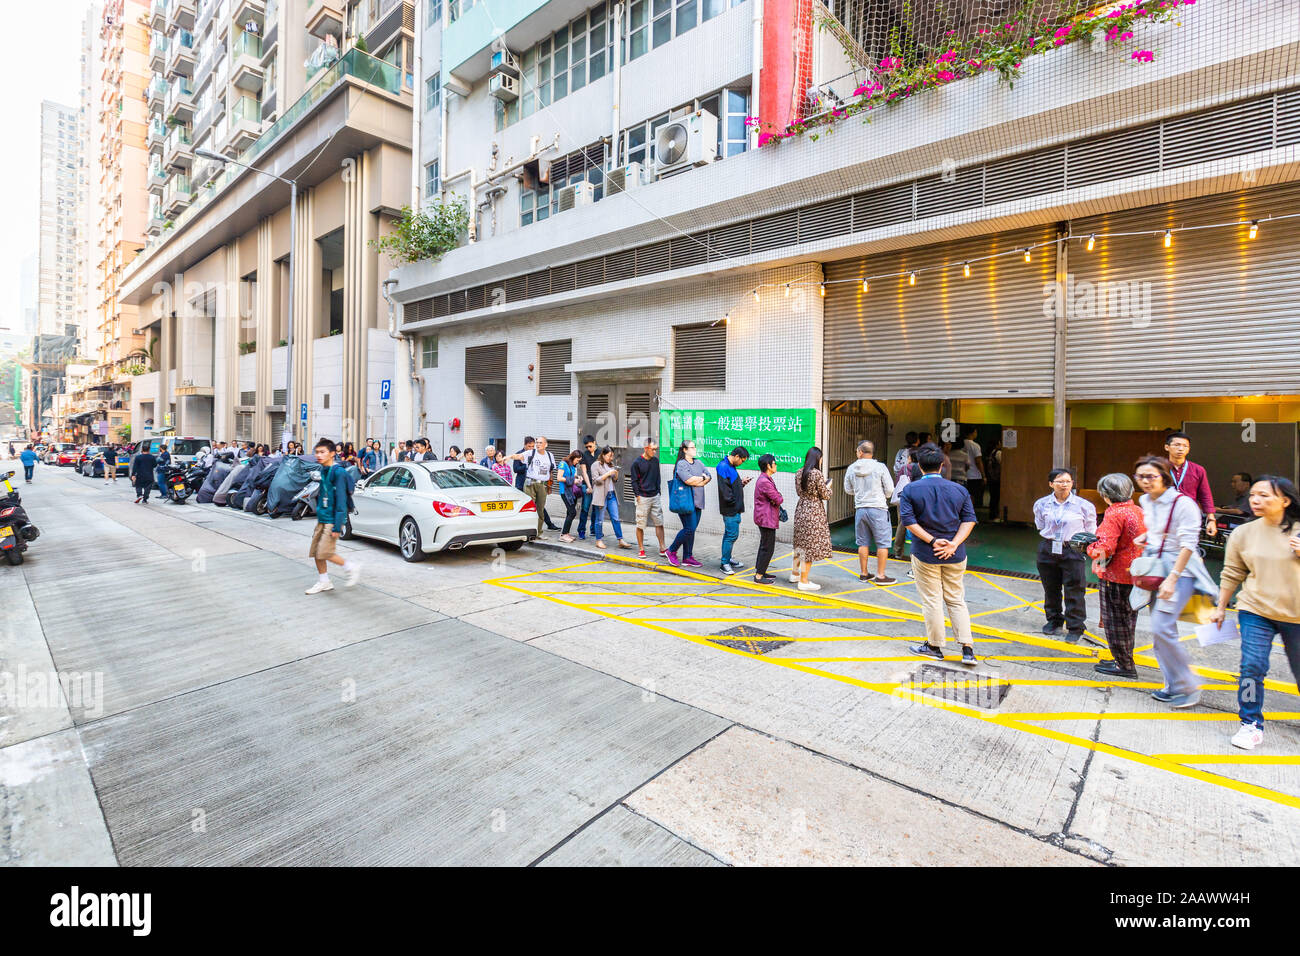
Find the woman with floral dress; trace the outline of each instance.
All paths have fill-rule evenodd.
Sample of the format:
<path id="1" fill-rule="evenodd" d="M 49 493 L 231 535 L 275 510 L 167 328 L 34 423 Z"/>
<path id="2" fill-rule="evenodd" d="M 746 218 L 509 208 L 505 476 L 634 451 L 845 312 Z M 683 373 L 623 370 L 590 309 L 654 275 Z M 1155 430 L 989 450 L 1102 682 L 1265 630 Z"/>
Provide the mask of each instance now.
<path id="1" fill-rule="evenodd" d="M 820 470 L 822 451 L 813 446 L 806 454 L 804 466 L 795 476 L 795 488 L 799 498 L 794 517 L 794 554 L 790 581 L 804 591 L 819 591 L 821 586 L 808 579 L 814 561 L 830 559 L 832 552 L 826 508 L 831 492 L 831 486 Z"/>

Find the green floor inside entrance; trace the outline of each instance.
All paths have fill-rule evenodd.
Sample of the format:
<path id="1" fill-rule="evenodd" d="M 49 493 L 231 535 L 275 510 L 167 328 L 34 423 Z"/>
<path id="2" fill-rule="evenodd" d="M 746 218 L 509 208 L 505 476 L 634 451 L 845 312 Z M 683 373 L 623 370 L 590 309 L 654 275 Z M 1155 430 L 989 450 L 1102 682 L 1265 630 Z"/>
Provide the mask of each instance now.
<path id="1" fill-rule="evenodd" d="M 1021 524 L 992 524 L 982 521 L 973 531 L 967 543 L 967 566 L 992 569 L 1005 572 L 1037 575 L 1036 560 L 1039 536 L 1033 527 Z M 831 527 L 832 544 L 838 551 L 856 551 L 853 526 L 851 522 L 844 522 Z M 1222 553 L 1211 550 L 1205 557 L 1206 565 L 1216 580 L 1222 567 Z"/>

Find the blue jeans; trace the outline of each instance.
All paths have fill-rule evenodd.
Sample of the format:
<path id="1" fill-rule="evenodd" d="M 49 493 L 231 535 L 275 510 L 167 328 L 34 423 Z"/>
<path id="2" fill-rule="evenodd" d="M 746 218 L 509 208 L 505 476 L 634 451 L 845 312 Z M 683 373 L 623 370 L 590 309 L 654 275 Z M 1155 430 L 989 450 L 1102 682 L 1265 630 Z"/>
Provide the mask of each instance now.
<path id="1" fill-rule="evenodd" d="M 723 516 L 724 528 L 721 551 L 721 564 L 725 566 L 732 563 L 732 549 L 739 536 L 742 514 Z"/>
<path id="2" fill-rule="evenodd" d="M 34 465 L 28 465 L 26 464 L 23 466 L 24 470 L 25 481 L 31 481 L 33 475 L 34 469 Z"/>
<path id="3" fill-rule="evenodd" d="M 592 494 L 589 490 L 584 493 L 582 499 L 580 509 L 578 525 L 578 537 L 585 540 L 588 519 L 592 506 Z M 593 531 L 596 529 L 593 523 Z"/>
<path id="4" fill-rule="evenodd" d="M 683 559 L 693 557 L 693 548 L 695 533 L 701 517 L 702 509 L 696 507 L 693 511 L 679 516 L 682 522 L 682 527 L 669 546 L 668 551 L 675 553 L 681 547 Z"/>
<path id="5" fill-rule="evenodd" d="M 606 496 L 604 506 L 594 505 L 591 509 L 593 538 L 598 541 L 602 539 L 602 512 L 608 512 L 610 522 L 616 539 L 621 541 L 623 536 L 619 516 L 619 504 L 616 494 L 611 491 Z"/>
<path id="6" fill-rule="evenodd" d="M 1294 677 L 1300 675 L 1300 624 L 1278 622 L 1244 610 L 1238 612 L 1238 620 L 1241 637 L 1241 660 L 1238 699 L 1240 721 L 1263 728 L 1264 679 L 1268 672 L 1272 641 L 1275 635 L 1280 636 Z"/>
<path id="7" fill-rule="evenodd" d="M 155 481 L 161 497 L 167 498 L 171 497 L 170 489 L 167 487 L 164 475 L 165 468 L 160 466 L 155 470 Z"/>

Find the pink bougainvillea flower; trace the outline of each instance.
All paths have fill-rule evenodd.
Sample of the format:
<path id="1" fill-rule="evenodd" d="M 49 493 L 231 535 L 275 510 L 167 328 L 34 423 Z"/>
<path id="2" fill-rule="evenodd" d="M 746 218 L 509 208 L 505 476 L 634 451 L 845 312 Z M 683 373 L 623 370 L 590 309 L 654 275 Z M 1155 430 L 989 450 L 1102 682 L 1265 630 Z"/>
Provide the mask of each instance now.
<path id="1" fill-rule="evenodd" d="M 772 133 L 764 131 L 760 133 L 758 137 L 758 145 L 760 148 L 768 144 L 774 137 Z"/>
<path id="2" fill-rule="evenodd" d="M 952 71 L 945 70 L 937 72 L 936 79 L 942 82 L 950 82 L 957 79 L 958 75 Z"/>
<path id="3" fill-rule="evenodd" d="M 1148 50 L 1140 50 L 1132 53 L 1131 58 L 1142 62 L 1152 62 L 1153 58 L 1153 52 Z"/>
<path id="4" fill-rule="evenodd" d="M 956 51 L 950 48 L 948 51 L 936 58 L 936 63 L 946 63 L 955 59 L 957 55 Z"/>
<path id="5" fill-rule="evenodd" d="M 1069 26 L 1064 26 L 1054 31 L 1054 36 L 1059 37 L 1067 36 L 1071 31 L 1072 28 Z"/>
<path id="6" fill-rule="evenodd" d="M 860 96 L 864 95 L 867 91 L 867 87 L 865 86 L 860 86 L 854 90 L 852 95 L 856 96 Z"/>
<path id="7" fill-rule="evenodd" d="M 1131 31 L 1127 31 L 1119 35 L 1118 40 L 1122 42 L 1132 39 L 1134 35 Z"/>
<path id="8" fill-rule="evenodd" d="M 902 66 L 902 61 L 900 58 L 890 57 L 884 57 L 880 63 L 880 69 L 886 71 L 892 70 Z"/>
<path id="9" fill-rule="evenodd" d="M 966 61 L 966 65 L 972 68 L 977 69 L 981 68 L 981 61 L 973 59 Z"/>

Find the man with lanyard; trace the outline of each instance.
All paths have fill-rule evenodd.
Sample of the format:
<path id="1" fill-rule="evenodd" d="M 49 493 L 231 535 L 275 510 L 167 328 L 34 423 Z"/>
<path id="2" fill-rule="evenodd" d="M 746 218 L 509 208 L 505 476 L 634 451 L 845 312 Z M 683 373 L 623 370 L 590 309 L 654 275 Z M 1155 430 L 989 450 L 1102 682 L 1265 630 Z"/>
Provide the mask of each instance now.
<path id="1" fill-rule="evenodd" d="M 537 537 L 541 540 L 550 479 L 555 466 L 554 457 L 546 450 L 548 442 L 545 437 L 539 436 L 534 441 L 534 449 L 524 458 L 525 472 L 525 481 L 524 490 L 534 501 L 538 515 L 537 520 Z"/>
<path id="2" fill-rule="evenodd" d="M 1044 593 L 1044 605 L 1047 621 L 1041 632 L 1048 635 L 1059 634 L 1064 623 L 1070 642 L 1077 642 L 1084 634 L 1086 615 L 1085 603 L 1086 573 L 1085 554 L 1069 547 L 1068 541 L 1079 532 L 1095 533 L 1097 529 L 1097 516 L 1094 504 L 1073 493 L 1073 477 L 1067 469 L 1057 468 L 1048 473 L 1052 493 L 1036 501 L 1033 507 L 1034 520 L 1041 537 L 1037 558 L 1037 566 Z"/>
<path id="3" fill-rule="evenodd" d="M 1165 439 L 1166 456 L 1171 464 L 1171 475 L 1175 489 L 1194 500 L 1206 518 L 1204 530 L 1207 536 L 1214 537 L 1217 533 L 1217 526 L 1214 513 L 1215 509 L 1207 473 L 1202 466 L 1188 460 L 1190 449 L 1190 437 L 1184 432 L 1171 432 Z"/>

